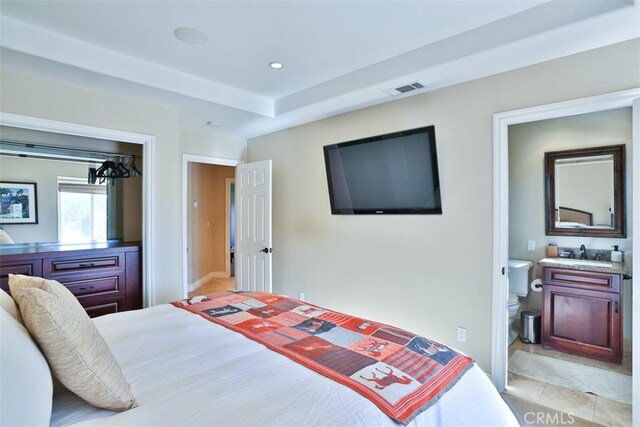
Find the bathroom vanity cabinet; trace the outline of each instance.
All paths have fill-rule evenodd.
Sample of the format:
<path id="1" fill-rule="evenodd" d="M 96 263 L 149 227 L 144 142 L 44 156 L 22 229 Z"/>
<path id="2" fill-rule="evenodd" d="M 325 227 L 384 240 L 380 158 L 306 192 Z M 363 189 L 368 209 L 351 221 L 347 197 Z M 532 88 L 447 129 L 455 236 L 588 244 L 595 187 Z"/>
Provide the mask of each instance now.
<path id="1" fill-rule="evenodd" d="M 622 328 L 622 296 L 623 274 L 606 272 L 584 271 L 552 267 L 544 267 L 542 317 L 542 346 L 569 352 L 578 355 L 621 364 L 623 351 Z"/>

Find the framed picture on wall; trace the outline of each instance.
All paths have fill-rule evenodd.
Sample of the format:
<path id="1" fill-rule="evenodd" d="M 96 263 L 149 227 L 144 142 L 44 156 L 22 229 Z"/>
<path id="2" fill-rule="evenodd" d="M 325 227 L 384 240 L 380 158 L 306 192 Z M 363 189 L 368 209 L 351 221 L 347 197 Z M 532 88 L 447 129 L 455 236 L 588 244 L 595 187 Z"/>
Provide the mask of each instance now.
<path id="1" fill-rule="evenodd" d="M 37 224 L 37 196 L 36 183 L 10 182 L 0 182 L 0 224 Z"/>

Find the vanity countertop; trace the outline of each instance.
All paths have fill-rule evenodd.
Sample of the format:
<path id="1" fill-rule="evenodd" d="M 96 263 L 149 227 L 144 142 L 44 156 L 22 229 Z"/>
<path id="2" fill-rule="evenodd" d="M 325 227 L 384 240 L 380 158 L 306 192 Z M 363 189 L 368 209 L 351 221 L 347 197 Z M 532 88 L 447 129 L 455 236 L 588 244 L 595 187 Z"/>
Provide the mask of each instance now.
<path id="1" fill-rule="evenodd" d="M 574 259 L 562 258 L 544 258 L 536 263 L 542 267 L 549 267 L 564 268 L 572 270 L 590 271 L 594 272 L 611 273 L 618 273 L 627 276 L 628 272 L 625 262 L 619 263 L 608 261 L 598 261 Z"/>

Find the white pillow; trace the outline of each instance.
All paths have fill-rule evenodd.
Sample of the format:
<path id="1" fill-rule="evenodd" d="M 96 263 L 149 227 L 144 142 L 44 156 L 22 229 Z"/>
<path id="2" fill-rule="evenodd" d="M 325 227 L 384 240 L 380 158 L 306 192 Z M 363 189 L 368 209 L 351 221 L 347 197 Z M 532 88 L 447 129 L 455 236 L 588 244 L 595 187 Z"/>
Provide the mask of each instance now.
<path id="1" fill-rule="evenodd" d="M 22 321 L 20 316 L 18 307 L 16 303 L 11 296 L 4 291 L 5 290 L 0 289 L 0 307 L 1 307 L 19 322 L 22 324 Z"/>
<path id="2" fill-rule="evenodd" d="M 0 244 L 13 244 L 15 243 L 11 237 L 2 229 L 0 229 Z"/>
<path id="3" fill-rule="evenodd" d="M 53 390 L 51 373 L 48 365 L 44 357 L 29 335 L 26 329 L 4 310 L 0 310 L 0 426 L 49 426 L 52 409 L 52 396 Z"/>

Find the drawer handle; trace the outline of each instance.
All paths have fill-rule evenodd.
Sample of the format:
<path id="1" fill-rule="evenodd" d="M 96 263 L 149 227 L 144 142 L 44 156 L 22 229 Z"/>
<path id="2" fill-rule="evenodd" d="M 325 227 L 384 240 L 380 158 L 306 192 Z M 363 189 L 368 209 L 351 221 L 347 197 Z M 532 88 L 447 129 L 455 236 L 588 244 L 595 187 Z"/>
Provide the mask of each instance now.
<path id="1" fill-rule="evenodd" d="M 89 287 L 85 287 L 77 288 L 81 291 L 94 289 L 94 286 L 87 286 Z"/>
<path id="2" fill-rule="evenodd" d="M 81 267 L 91 267 L 95 266 L 95 263 L 82 263 L 77 266 Z"/>

